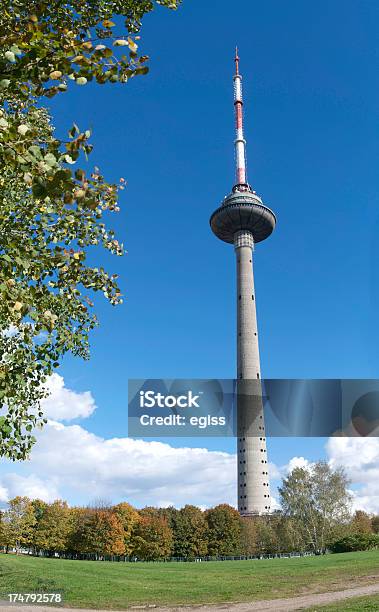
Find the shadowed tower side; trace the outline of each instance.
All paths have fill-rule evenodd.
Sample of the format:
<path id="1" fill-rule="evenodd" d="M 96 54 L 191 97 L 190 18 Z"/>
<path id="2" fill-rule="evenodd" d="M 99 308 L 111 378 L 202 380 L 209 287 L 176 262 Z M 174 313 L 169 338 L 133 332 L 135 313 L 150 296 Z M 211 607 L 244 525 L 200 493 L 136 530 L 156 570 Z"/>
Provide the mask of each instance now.
<path id="1" fill-rule="evenodd" d="M 273 232 L 276 222 L 275 214 L 263 204 L 262 200 L 250 186 L 247 179 L 246 158 L 246 142 L 244 137 L 243 118 L 242 77 L 239 72 L 239 56 L 236 48 L 234 83 L 234 98 L 236 129 L 235 150 L 236 172 L 236 182 L 230 195 L 225 198 L 222 204 L 212 215 L 210 221 L 211 229 L 219 239 L 234 245 L 237 270 L 237 401 L 238 429 L 237 433 L 238 507 L 241 515 L 267 514 L 270 510 L 270 490 L 268 472 L 268 463 L 261 386 L 261 378 L 253 267 L 253 254 L 255 244 L 267 238 Z"/>

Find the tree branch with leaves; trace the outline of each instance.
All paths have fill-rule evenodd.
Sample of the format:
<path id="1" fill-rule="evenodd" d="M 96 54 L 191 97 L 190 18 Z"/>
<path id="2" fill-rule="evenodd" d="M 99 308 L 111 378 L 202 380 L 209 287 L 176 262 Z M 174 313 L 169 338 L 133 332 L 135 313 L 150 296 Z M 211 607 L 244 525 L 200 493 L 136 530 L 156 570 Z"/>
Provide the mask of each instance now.
<path id="1" fill-rule="evenodd" d="M 93 80 L 99 84 L 127 82 L 130 78 L 148 73 L 147 56 L 137 54 L 141 19 L 158 4 L 174 9 L 179 2 L 164 0 L 159 2 L 132 0 L 80 0 L 48 2 L 44 1 L 7 0 L 0 15 L 0 368 L 0 455 L 13 459 L 25 459 L 35 441 L 33 429 L 44 424 L 40 401 L 47 394 L 43 384 L 67 352 L 85 358 L 89 357 L 89 333 L 98 324 L 91 297 L 91 292 L 101 292 L 112 305 L 121 304 L 122 298 L 115 275 L 108 272 L 101 266 L 90 266 L 86 260 L 90 249 L 97 247 L 118 256 L 123 255 L 123 248 L 105 222 L 109 213 L 118 213 L 118 192 L 124 188 L 124 179 L 117 185 L 108 182 L 97 168 L 88 173 L 77 165 L 91 153 L 90 132 L 75 125 L 70 129 L 67 140 L 57 139 L 48 110 L 42 106 L 43 100 L 65 92 L 71 84 L 84 85 Z"/>

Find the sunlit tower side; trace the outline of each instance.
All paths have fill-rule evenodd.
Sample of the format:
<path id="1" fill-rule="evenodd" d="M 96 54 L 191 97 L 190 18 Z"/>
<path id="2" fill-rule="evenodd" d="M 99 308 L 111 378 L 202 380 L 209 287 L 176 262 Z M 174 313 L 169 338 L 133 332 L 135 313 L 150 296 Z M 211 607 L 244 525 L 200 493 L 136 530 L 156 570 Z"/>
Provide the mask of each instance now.
<path id="1" fill-rule="evenodd" d="M 270 510 L 270 493 L 267 452 L 261 386 L 260 382 L 261 377 L 253 269 L 253 259 L 254 245 L 266 239 L 275 228 L 276 218 L 274 214 L 250 186 L 247 179 L 246 158 L 246 142 L 244 137 L 243 118 L 242 77 L 239 72 L 239 56 L 236 48 L 234 83 L 234 98 L 236 129 L 235 150 L 236 172 L 236 183 L 231 192 L 210 218 L 211 229 L 218 238 L 234 245 L 236 257 L 237 273 L 237 374 L 240 390 L 237 395 L 239 426 L 237 442 L 238 493 L 238 508 L 241 515 L 267 514 Z"/>

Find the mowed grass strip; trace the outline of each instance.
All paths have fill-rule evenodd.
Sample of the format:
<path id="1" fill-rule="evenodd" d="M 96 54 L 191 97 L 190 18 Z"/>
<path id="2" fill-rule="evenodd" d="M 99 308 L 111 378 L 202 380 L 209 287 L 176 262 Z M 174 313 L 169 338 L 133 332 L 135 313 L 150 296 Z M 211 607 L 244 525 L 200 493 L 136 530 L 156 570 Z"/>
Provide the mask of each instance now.
<path id="1" fill-rule="evenodd" d="M 364 552 L 286 559 L 189 563 L 120 563 L 64 560 L 0 554 L 0 597 L 5 600 L 8 593 L 61 592 L 66 606 L 111 609 L 123 609 L 135 605 L 151 604 L 160 605 L 191 604 L 246 601 L 284 597 L 349 588 L 374 582 L 374 576 L 379 576 L 379 551 Z"/>
<path id="2" fill-rule="evenodd" d="M 360 597 L 342 600 L 342 601 L 337 603 L 324 606 L 313 607 L 311 608 L 312 612 L 359 612 L 364 611 L 377 612 L 379 609 L 379 595 L 370 596 Z"/>

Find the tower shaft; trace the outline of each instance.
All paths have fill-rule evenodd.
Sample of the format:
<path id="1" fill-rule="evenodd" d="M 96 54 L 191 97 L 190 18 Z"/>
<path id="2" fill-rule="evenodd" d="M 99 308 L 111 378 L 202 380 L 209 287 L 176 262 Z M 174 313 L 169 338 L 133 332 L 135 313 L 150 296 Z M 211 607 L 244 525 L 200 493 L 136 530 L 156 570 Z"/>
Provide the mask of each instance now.
<path id="1" fill-rule="evenodd" d="M 267 463 L 267 455 L 261 383 L 259 350 L 254 286 L 253 261 L 254 240 L 251 231 L 239 230 L 234 237 L 237 272 L 237 406 L 238 420 L 237 457 L 238 479 L 238 508 L 241 515 L 263 514 L 268 512 L 270 508 L 270 496 Z"/>
<path id="2" fill-rule="evenodd" d="M 238 379 L 260 379 L 260 366 L 255 299 L 253 268 L 252 262 L 254 245 L 253 237 L 250 232 L 241 230 L 236 233 L 234 239 L 234 245 L 236 257 L 237 271 L 237 375 Z"/>

